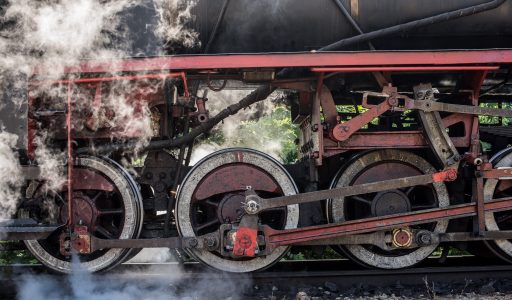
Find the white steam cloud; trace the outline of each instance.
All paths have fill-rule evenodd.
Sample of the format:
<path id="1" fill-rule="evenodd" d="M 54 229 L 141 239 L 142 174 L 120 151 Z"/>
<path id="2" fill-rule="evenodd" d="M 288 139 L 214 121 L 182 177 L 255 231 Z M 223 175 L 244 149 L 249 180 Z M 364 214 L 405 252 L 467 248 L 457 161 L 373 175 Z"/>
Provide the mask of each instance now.
<path id="1" fill-rule="evenodd" d="M 3 28 L 0 32 L 0 81 L 6 76 L 22 74 L 21 78 L 26 78 L 31 75 L 35 66 L 45 66 L 41 69 L 46 77 L 57 79 L 62 77 L 65 66 L 78 63 L 81 59 L 88 58 L 103 59 L 123 56 L 130 47 L 128 40 L 124 38 L 127 34 L 126 27 L 122 23 L 119 13 L 128 8 L 135 6 L 139 1 L 135 0 L 115 0 L 111 1 L 91 0 L 46 0 L 42 1 L 20 0 L 11 0 L 3 7 L 4 11 L 2 18 Z M 45 188 L 52 190 L 57 190 L 65 183 L 64 168 L 66 163 L 65 156 L 62 152 L 49 148 L 46 143 L 53 138 L 53 134 L 44 129 L 37 131 L 36 144 L 36 159 L 41 168 L 41 175 L 46 181 Z M 65 88 L 42 86 L 36 91 L 32 91 L 33 96 L 46 93 L 65 99 Z M 123 101 L 117 101 L 122 109 L 116 114 L 121 118 L 126 118 L 126 114 L 131 113 L 126 110 Z M 18 103 L 27 100 L 12 98 L 8 100 Z M 62 103 L 55 103 L 55 106 L 62 107 Z M 76 105 L 81 105 L 78 98 Z M 16 84 L 27 84 L 21 81 Z M 0 188 L 4 190 L 4 184 Z"/>
<path id="2" fill-rule="evenodd" d="M 82 269 L 75 258 L 73 265 L 74 269 L 73 274 L 65 277 L 53 277 L 42 275 L 27 275 L 22 277 L 18 291 L 18 300 L 41 300 L 45 299 L 66 300 L 128 300 L 161 299 L 184 299 L 188 300 L 203 299 L 227 299 L 231 300 L 244 299 L 243 291 L 251 285 L 251 281 L 245 274 L 237 274 L 238 280 L 234 281 L 223 278 L 222 274 L 205 272 L 199 279 L 188 280 L 189 275 L 177 265 L 143 267 L 134 272 L 130 271 L 108 275 L 93 275 Z M 141 273 L 148 274 L 147 279 L 141 278 Z"/>
<path id="3" fill-rule="evenodd" d="M 126 34 L 126 27 L 123 27 L 119 13 L 128 8 L 135 5 L 140 1 L 134 0 L 114 0 L 110 1 L 92 0 L 48 0 L 42 1 L 20 0 L 11 0 L 5 10 L 4 21 L 10 22 L 2 32 L 0 43 L 0 65 L 3 70 L 13 70 L 30 75 L 33 66 L 41 64 L 48 66 L 45 70 L 48 74 L 58 77 L 62 74 L 64 66 L 75 63 L 79 60 L 85 58 L 103 59 L 122 56 L 130 46 L 124 38 Z"/>
<path id="4" fill-rule="evenodd" d="M 214 131 L 220 130 L 225 140 L 220 144 L 207 141 L 196 146 L 192 154 L 191 163 L 194 164 L 204 157 L 218 150 L 230 147 L 246 147 L 262 151 L 281 161 L 282 143 L 290 137 L 282 135 L 273 128 L 259 127 L 257 133 L 250 132 L 252 138 L 244 138 L 243 125 L 247 122 L 251 120 L 258 122 L 261 117 L 271 115 L 276 106 L 276 100 L 283 97 L 283 92 L 276 91 L 265 100 L 257 103 L 252 106 L 247 108 L 228 118 L 214 128 Z M 207 95 L 209 100 L 207 103 L 210 114 L 215 115 L 221 110 L 230 105 L 235 103 L 252 92 L 252 90 L 229 90 L 227 89 L 216 93 L 211 92 Z"/>
<path id="5" fill-rule="evenodd" d="M 12 215 L 16 211 L 18 199 L 20 198 L 20 189 L 23 183 L 23 179 L 20 168 L 17 155 L 13 150 L 16 144 L 18 137 L 15 135 L 5 132 L 0 132 L 0 220 L 10 219 Z"/>
<path id="6" fill-rule="evenodd" d="M 193 18 L 191 11 L 197 4 L 197 0 L 154 0 L 155 6 L 158 16 L 158 23 L 155 34 L 167 43 L 168 47 L 173 48 L 177 45 L 187 48 L 192 48 L 199 45 L 199 34 L 188 26 L 187 25 Z"/>
<path id="7" fill-rule="evenodd" d="M 156 35 L 165 41 L 190 47 L 198 43 L 198 34 L 184 26 L 192 18 L 191 11 L 196 1 L 172 0 L 108 0 L 43 0 L 39 1 L 25 0 L 7 0 L 0 9 L 0 21 L 2 25 L 0 29 L 0 83 L 9 77 L 26 78 L 32 75 L 36 66 L 45 78 L 56 79 L 62 78 L 65 66 L 76 64 L 85 59 L 104 60 L 129 56 L 133 45 L 130 36 L 129 22 L 132 15 L 130 9 L 151 3 L 158 15 L 158 20 L 154 29 Z M 146 90 L 150 87 L 149 93 L 153 92 L 159 87 L 147 82 L 116 82 L 107 95 L 103 97 L 102 109 L 92 111 L 94 121 L 92 125 L 105 125 L 107 122 L 110 127 L 122 124 L 121 134 L 136 132 L 139 138 L 135 152 L 145 146 L 154 134 L 149 108 L 143 105 L 137 107 L 123 96 L 139 88 L 138 84 L 144 84 Z M 37 131 L 36 145 L 36 160 L 42 169 L 42 177 L 47 180 L 46 189 L 57 190 L 65 183 L 64 170 L 66 162 L 64 154 L 47 146 L 49 141 L 54 137 L 54 133 L 44 129 Z M 31 92 L 33 97 L 50 94 L 57 99 L 66 99 L 67 88 L 43 85 Z M 73 104 L 79 112 L 85 107 L 91 108 L 91 99 L 75 99 Z M 26 95 L 12 95 L 7 101 L 13 101 L 19 108 L 26 99 Z M 49 107 L 63 109 L 65 104 L 59 102 Z M 14 83 L 17 86 L 26 85 L 26 81 L 20 80 Z M 73 127 L 79 131 L 83 125 L 75 122 Z M 8 192 L 11 187 L 2 185 L 0 190 Z"/>

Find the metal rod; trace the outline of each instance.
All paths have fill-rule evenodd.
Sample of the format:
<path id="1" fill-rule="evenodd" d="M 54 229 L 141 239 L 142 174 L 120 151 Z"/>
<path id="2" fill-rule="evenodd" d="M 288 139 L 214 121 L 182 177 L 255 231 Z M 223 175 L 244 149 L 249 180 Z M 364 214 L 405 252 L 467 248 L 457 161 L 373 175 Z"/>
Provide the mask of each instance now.
<path id="1" fill-rule="evenodd" d="M 67 224 L 70 228 L 74 226 L 73 213 L 73 164 L 74 164 L 73 160 L 72 137 L 72 105 L 71 101 L 72 95 L 72 86 L 69 82 L 67 93 L 67 111 L 66 115 L 67 135 L 67 184 L 68 216 L 68 220 Z"/>
<path id="2" fill-rule="evenodd" d="M 364 33 L 352 16 L 347 10 L 340 0 L 334 0 L 335 3 L 344 15 L 354 28 L 360 35 L 364 34 Z M 368 44 L 369 48 L 373 51 L 376 50 L 372 43 L 369 41 L 368 40 Z"/>
<path id="3" fill-rule="evenodd" d="M 178 73 L 170 73 L 150 74 L 146 74 L 126 76 L 103 77 L 87 78 L 74 79 L 56 80 L 35 80 L 30 82 L 30 85 L 55 84 L 85 83 L 101 82 L 112 81 L 130 81 L 142 79 L 157 79 L 172 78 L 183 77 L 185 73 L 182 72 Z"/>
<path id="4" fill-rule="evenodd" d="M 378 38 L 415 29 L 420 27 L 456 19 L 486 11 L 496 8 L 503 4 L 507 0 L 494 0 L 478 5 L 474 5 L 469 7 L 448 12 L 402 24 L 397 25 L 363 34 L 349 38 L 341 40 L 320 49 L 319 51 L 332 51 L 351 45 L 372 40 Z"/>
<path id="5" fill-rule="evenodd" d="M 179 152 L 178 163 L 175 174 L 174 182 L 170 192 L 170 195 L 168 199 L 167 213 L 165 218 L 164 227 L 164 237 L 168 237 L 170 229 L 170 221 L 172 213 L 171 212 L 174 206 L 178 184 L 179 184 L 179 179 L 181 176 L 182 168 L 184 164 L 186 144 L 182 144 Z M 188 114 L 188 109 L 183 110 L 187 116 L 185 119 L 185 123 L 183 133 L 186 134 L 189 132 L 190 122 L 190 117 Z"/>
<path id="6" fill-rule="evenodd" d="M 476 215 L 476 203 L 469 203 L 459 205 L 427 210 L 363 219 L 338 223 L 314 226 L 303 228 L 283 230 L 276 230 L 266 226 L 264 230 L 266 238 L 266 242 L 271 248 L 281 246 L 321 239 L 338 237 L 339 236 L 365 233 L 375 231 L 397 228 L 402 226 L 419 224 L 427 222 L 432 220 L 453 219 L 472 216 Z M 495 199 L 490 202 L 485 202 L 485 212 L 494 212 L 506 210 L 510 210 L 512 202 L 512 197 L 507 198 Z"/>

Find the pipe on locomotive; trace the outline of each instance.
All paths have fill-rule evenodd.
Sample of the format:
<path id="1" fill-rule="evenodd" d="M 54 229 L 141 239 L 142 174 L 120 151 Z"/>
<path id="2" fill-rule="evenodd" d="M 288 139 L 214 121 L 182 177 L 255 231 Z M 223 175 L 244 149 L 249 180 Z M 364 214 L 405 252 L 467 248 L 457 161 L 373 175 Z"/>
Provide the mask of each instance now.
<path id="1" fill-rule="evenodd" d="M 347 46 L 402 32 L 409 31 L 421 27 L 452 20 L 472 15 L 494 9 L 502 5 L 507 0 L 493 0 L 482 4 L 475 5 L 468 7 L 405 23 L 343 39 L 318 49 L 317 51 L 335 51 Z M 143 149 L 150 150 L 168 148 L 174 148 L 184 144 L 191 143 L 198 136 L 210 130 L 221 121 L 243 109 L 255 103 L 266 99 L 276 88 L 267 83 L 259 87 L 235 104 L 231 105 L 217 114 L 206 122 L 193 129 L 187 134 L 170 140 L 152 141 Z M 103 145 L 94 148 L 86 147 L 77 149 L 75 154 L 105 154 L 118 151 L 126 151 L 134 148 L 137 143 L 132 141 L 127 143 Z M 277 77 L 283 77 L 288 75 L 291 70 L 286 68 L 277 73 Z"/>

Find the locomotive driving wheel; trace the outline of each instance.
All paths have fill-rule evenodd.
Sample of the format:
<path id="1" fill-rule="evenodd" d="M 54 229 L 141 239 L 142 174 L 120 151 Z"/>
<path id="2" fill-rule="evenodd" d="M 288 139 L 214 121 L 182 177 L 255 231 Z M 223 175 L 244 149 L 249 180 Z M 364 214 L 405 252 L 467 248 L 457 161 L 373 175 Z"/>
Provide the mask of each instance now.
<path id="1" fill-rule="evenodd" d="M 97 237 L 105 239 L 124 239 L 137 238 L 140 232 L 142 224 L 142 207 L 141 196 L 136 184 L 130 174 L 115 162 L 107 158 L 89 157 L 80 157 L 75 160 L 74 173 L 75 182 L 72 201 L 75 223 L 86 226 L 91 234 Z M 27 197 L 37 199 L 37 209 L 24 209 L 19 212 L 20 217 L 31 217 L 42 223 L 59 224 L 65 224 L 68 220 L 68 204 L 66 187 L 57 192 L 45 192 L 44 183 L 33 181 L 27 189 Z M 28 250 L 43 264 L 52 270 L 61 273 L 71 273 L 73 269 L 71 255 L 64 253 L 61 248 L 63 239 L 67 234 L 67 225 L 44 240 L 31 240 L 25 241 Z M 125 260 L 131 253 L 132 249 L 103 249 L 86 255 L 78 255 L 81 266 L 91 272 L 103 271 L 112 268 Z"/>
<path id="2" fill-rule="evenodd" d="M 220 151 L 208 156 L 196 164 L 184 180 L 178 192 L 175 212 L 180 235 L 184 237 L 194 237 L 217 231 L 222 224 L 238 224 L 245 213 L 241 205 L 245 199 L 245 191 L 249 187 L 262 197 L 267 198 L 297 194 L 297 189 L 291 177 L 278 162 L 266 154 L 250 149 L 235 148 Z M 249 272 L 264 269 L 276 262 L 286 253 L 289 247 L 279 247 L 266 256 L 258 256 L 250 258 L 234 258 L 217 251 L 211 251 L 195 249 L 190 250 L 190 254 L 200 261 L 216 269 L 232 272 Z M 276 229 L 287 229 L 296 228 L 299 217 L 298 204 L 269 210 L 259 214 L 260 223 L 268 225 Z"/>
<path id="3" fill-rule="evenodd" d="M 485 182 L 484 189 L 484 202 L 490 202 L 494 199 L 509 197 L 512 197 L 512 180 L 507 180 L 489 179 Z M 512 230 L 512 210 L 493 213 L 491 212 L 485 214 L 485 221 L 487 230 L 491 231 Z M 494 254 L 500 258 L 512 264 L 512 240 L 492 240 L 490 241 L 485 241 L 485 243 Z M 499 152 L 489 160 L 493 164 L 494 168 L 507 167 L 512 167 L 512 148 L 508 148 Z"/>
<path id="4" fill-rule="evenodd" d="M 327 201 L 327 210 L 329 222 L 337 222 L 360 219 L 448 206 L 449 200 L 446 188 L 443 183 L 430 184 L 380 192 L 334 199 Z M 420 175 L 436 171 L 427 161 L 416 155 L 405 151 L 387 149 L 365 153 L 353 160 L 347 167 L 340 170 L 331 184 L 331 188 L 355 185 Z M 385 233 L 392 236 L 393 243 L 395 247 L 384 250 L 376 246 L 370 245 L 355 245 L 335 246 L 336 249 L 352 259 L 366 266 L 387 269 L 395 269 L 409 267 L 420 262 L 431 254 L 438 245 L 433 245 L 414 248 L 406 247 L 412 239 L 411 229 L 424 229 L 439 233 L 445 232 L 449 221 L 442 220 L 414 226 L 410 228 L 399 228 Z"/>

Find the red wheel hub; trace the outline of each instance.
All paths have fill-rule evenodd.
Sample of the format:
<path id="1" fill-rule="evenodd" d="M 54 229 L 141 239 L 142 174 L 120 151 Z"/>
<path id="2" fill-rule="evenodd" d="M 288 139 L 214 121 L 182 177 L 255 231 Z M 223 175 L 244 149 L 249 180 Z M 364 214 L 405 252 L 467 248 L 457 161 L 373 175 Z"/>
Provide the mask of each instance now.
<path id="1" fill-rule="evenodd" d="M 84 194 L 80 192 L 73 192 L 73 206 L 74 220 L 79 224 L 87 226 L 90 230 L 94 230 L 97 219 L 99 215 L 99 212 L 94 202 L 91 198 Z M 67 203 L 61 207 L 60 214 L 60 219 L 63 223 L 67 223 L 68 217 L 68 207 Z"/>

